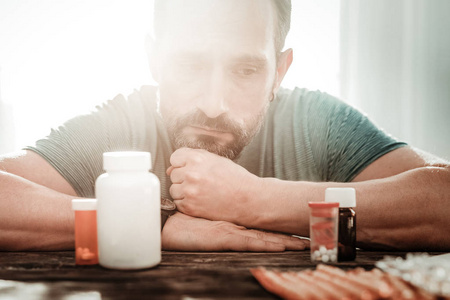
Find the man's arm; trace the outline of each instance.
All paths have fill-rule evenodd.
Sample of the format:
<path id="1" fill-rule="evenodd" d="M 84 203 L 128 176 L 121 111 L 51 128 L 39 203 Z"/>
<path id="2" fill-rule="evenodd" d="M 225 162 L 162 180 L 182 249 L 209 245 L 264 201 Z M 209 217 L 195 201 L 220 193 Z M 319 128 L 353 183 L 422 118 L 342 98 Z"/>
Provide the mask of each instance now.
<path id="1" fill-rule="evenodd" d="M 71 209 L 71 199 L 76 198 L 76 193 L 63 177 L 41 157 L 32 151 L 22 151 L 22 152 L 4 156 L 0 160 L 0 250 L 41 250 L 72 249 L 74 245 L 73 234 L 73 213 Z"/>
<path id="2" fill-rule="evenodd" d="M 358 231 L 361 247 L 368 246 L 381 246 L 385 245 L 391 248 L 427 250 L 441 250 L 448 251 L 450 247 L 450 238 L 449 234 L 450 222 L 448 215 L 450 211 L 450 163 L 417 149 L 404 147 L 387 154 L 370 165 L 353 180 L 362 198 L 360 208 L 361 230 Z M 380 212 L 380 216 L 372 215 L 376 210 Z"/>
<path id="3" fill-rule="evenodd" d="M 309 201 L 323 201 L 326 187 L 354 187 L 357 192 L 357 234 L 358 246 L 366 248 L 380 248 L 414 250 L 450 250 L 450 238 L 447 231 L 450 226 L 450 219 L 447 215 L 450 210 L 450 166 L 431 157 L 427 157 L 408 147 L 404 147 L 386 154 L 371 164 L 357 176 L 352 183 L 298 183 L 298 185 L 276 181 L 271 183 L 281 191 L 280 198 L 291 198 L 301 191 L 301 195 L 307 195 Z M 297 228 L 301 228 L 303 234 L 307 233 L 308 210 L 306 200 L 301 203 L 303 214 Z M 295 230 L 295 226 L 289 228 L 288 220 L 284 220 L 287 231 Z M 265 192 L 268 193 L 270 179 L 266 179 Z M 259 220 L 264 223 L 276 216 L 272 215 L 265 220 Z"/>
<path id="4" fill-rule="evenodd" d="M 0 160 L 0 250 L 16 251 L 21 250 L 54 250 L 73 249 L 74 245 L 73 228 L 73 213 L 71 207 L 71 199 L 76 198 L 76 193 L 67 181 L 45 160 L 37 154 L 31 151 L 24 151 L 13 155 L 3 156 Z M 216 222 L 177 214 L 169 218 L 162 235 L 163 248 L 177 250 L 200 251 L 204 250 L 215 251 L 225 250 L 246 251 L 282 251 L 287 249 L 302 250 L 309 244 L 305 241 L 279 234 L 272 234 L 244 228 L 227 222 Z"/>
<path id="5" fill-rule="evenodd" d="M 403 147 L 386 154 L 371 164 L 350 183 L 319 182 L 321 183 L 284 181 L 272 178 L 258 178 L 232 162 L 201 150 L 183 149 L 176 151 L 171 159 L 172 167 L 168 171 L 174 183 L 170 191 L 176 202 L 179 210 L 191 215 L 216 220 L 226 220 L 243 226 L 305 235 L 309 234 L 309 216 L 308 201 L 323 201 L 325 189 L 329 187 L 354 187 L 357 192 L 357 237 L 359 246 L 369 248 L 385 248 L 415 250 L 450 250 L 450 237 L 448 233 L 450 222 L 448 215 L 450 208 L 450 168 L 448 163 L 423 154 L 409 147 Z"/>

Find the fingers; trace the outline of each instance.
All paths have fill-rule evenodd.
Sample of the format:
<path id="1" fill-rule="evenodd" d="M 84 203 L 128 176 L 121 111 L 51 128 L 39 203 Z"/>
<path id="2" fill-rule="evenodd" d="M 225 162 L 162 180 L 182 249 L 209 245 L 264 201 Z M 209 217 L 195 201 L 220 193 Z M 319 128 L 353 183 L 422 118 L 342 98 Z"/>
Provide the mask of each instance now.
<path id="1" fill-rule="evenodd" d="M 184 167 L 186 164 L 187 158 L 189 154 L 190 153 L 195 150 L 188 148 L 180 148 L 173 152 L 170 158 L 170 164 L 174 167 Z"/>
<path id="2" fill-rule="evenodd" d="M 187 163 L 188 159 L 187 153 L 194 150 L 187 148 L 181 148 L 177 150 L 171 155 L 170 160 L 171 166 L 166 170 L 166 174 L 171 177 L 170 178 L 173 184 L 181 183 L 184 181 L 185 177 L 185 172 L 183 167 L 185 167 Z"/>
<path id="3" fill-rule="evenodd" d="M 304 250 L 309 248 L 309 240 L 301 239 L 300 238 L 285 234 L 269 232 L 266 232 L 258 230 L 247 230 L 245 234 L 249 234 L 254 235 L 259 239 L 282 244 L 286 247 L 286 250 Z"/>
<path id="4" fill-rule="evenodd" d="M 185 173 L 182 169 L 173 167 L 171 167 L 168 169 L 168 173 L 170 168 L 171 169 L 169 175 L 171 180 L 173 184 L 178 184 L 182 183 L 185 179 Z"/>
<path id="5" fill-rule="evenodd" d="M 203 149 L 180 148 L 173 152 L 170 158 L 170 165 L 176 168 L 180 168 L 185 166 L 190 163 L 197 164 L 201 164 L 208 156 L 212 156 L 219 157 L 219 156 L 211 153 Z M 169 172 L 170 167 L 167 171 Z"/>
<path id="6" fill-rule="evenodd" d="M 242 251 L 275 252 L 287 250 L 304 250 L 309 247 L 309 241 L 288 235 L 276 233 L 266 232 L 258 230 L 249 230 L 241 227 L 238 232 L 234 233 L 228 237 L 228 241 L 224 243 L 228 249 L 223 250 Z"/>
<path id="7" fill-rule="evenodd" d="M 177 206 L 177 208 L 179 203 L 175 200 L 181 200 L 185 198 L 185 196 L 182 189 L 181 184 L 172 184 L 169 189 L 169 192 L 172 198 Z"/>
<path id="8" fill-rule="evenodd" d="M 228 251 L 242 251 L 265 252 L 280 252 L 286 249 L 283 244 L 262 240 L 257 238 L 245 235 L 230 235 L 223 244 L 223 250 Z"/>
<path id="9" fill-rule="evenodd" d="M 274 239 L 274 241 L 278 241 L 282 243 L 286 246 L 286 250 L 304 250 L 309 248 L 309 240 L 301 239 L 300 238 L 289 235 L 278 233 L 264 232 L 262 233 L 267 234 L 267 235 L 269 239 Z"/>
<path id="10" fill-rule="evenodd" d="M 176 168 L 172 166 L 171 166 L 166 170 L 166 174 L 169 176 L 171 176 L 172 171 Z"/>
<path id="11" fill-rule="evenodd" d="M 172 167 L 181 167 L 185 166 L 186 162 L 184 152 L 185 154 L 184 148 L 179 148 L 181 149 L 177 149 L 174 153 L 173 152 L 170 158 L 170 163 Z"/>
<path id="12" fill-rule="evenodd" d="M 286 250 L 302 250 L 309 249 L 310 247 L 310 240 L 306 239 L 302 239 L 298 237 L 290 236 L 289 237 L 289 245 L 286 246 Z"/>
<path id="13" fill-rule="evenodd" d="M 185 173 L 180 169 L 172 166 L 168 168 L 167 173 L 170 177 L 172 184 L 169 189 L 170 194 L 174 200 L 179 200 L 184 198 L 184 194 L 183 192 L 182 185 L 181 185 L 184 181 L 184 177 Z"/>

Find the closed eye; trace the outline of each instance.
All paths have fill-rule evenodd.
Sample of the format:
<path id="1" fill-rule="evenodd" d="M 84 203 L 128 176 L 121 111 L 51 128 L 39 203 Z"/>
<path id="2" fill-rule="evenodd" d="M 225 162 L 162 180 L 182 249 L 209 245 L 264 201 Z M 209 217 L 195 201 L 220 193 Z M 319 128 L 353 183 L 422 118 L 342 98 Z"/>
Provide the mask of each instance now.
<path id="1" fill-rule="evenodd" d="M 242 69 L 238 69 L 237 73 L 241 75 L 243 75 L 248 76 L 253 74 L 257 72 L 257 69 L 255 68 L 240 68 Z"/>
<path id="2" fill-rule="evenodd" d="M 237 66 L 231 71 L 235 74 L 240 76 L 247 77 L 251 76 L 260 72 L 260 68 L 255 66 L 245 66 L 239 65 L 241 66 Z"/>

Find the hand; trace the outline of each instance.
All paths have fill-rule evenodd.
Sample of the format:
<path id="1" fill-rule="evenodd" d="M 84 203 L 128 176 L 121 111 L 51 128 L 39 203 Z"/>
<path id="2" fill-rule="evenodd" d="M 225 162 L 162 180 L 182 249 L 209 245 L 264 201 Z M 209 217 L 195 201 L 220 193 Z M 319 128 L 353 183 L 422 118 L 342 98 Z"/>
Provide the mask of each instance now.
<path id="1" fill-rule="evenodd" d="M 176 213 L 167 220 L 162 232 L 162 249 L 167 250 L 190 251 L 246 251 L 269 252 L 277 252 L 287 250 L 303 250 L 309 247 L 309 241 L 282 234 L 251 230 L 245 228 L 225 221 L 214 221 L 188 216 L 181 213 Z"/>
<path id="2" fill-rule="evenodd" d="M 192 216 L 204 218 L 212 220 L 223 220 L 238 224 L 248 224 L 244 218 L 251 218 L 252 211 L 247 202 L 251 197 L 250 188 L 256 185 L 259 178 L 240 166 L 228 159 L 201 149 L 182 148 L 175 151 L 170 158 L 171 167 L 168 168 L 167 173 L 170 177 L 173 184 L 170 188 L 170 193 L 176 204 L 179 211 Z"/>

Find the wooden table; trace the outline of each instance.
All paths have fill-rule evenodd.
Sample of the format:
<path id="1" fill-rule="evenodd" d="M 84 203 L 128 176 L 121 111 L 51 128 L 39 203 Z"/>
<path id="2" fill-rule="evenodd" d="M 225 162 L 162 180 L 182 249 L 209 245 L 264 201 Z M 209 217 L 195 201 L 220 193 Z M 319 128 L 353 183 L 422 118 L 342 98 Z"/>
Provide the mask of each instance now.
<path id="1" fill-rule="evenodd" d="M 299 271 L 308 268 L 315 268 L 310 261 L 309 251 L 289 251 L 280 253 L 204 252 L 163 252 L 161 264 L 156 268 L 138 271 L 119 271 L 105 269 L 99 266 L 75 266 L 73 250 L 63 252 L 0 252 L 0 300 L 7 299 L 62 299 L 66 300 L 83 299 L 220 299 L 278 299 L 274 295 L 264 290 L 250 273 L 249 269 L 261 266 L 272 269 Z M 336 264 L 344 269 L 359 267 L 372 270 L 376 261 L 381 259 L 386 255 L 405 256 L 405 252 L 373 252 L 359 251 L 356 261 Z"/>

